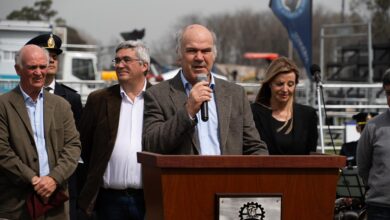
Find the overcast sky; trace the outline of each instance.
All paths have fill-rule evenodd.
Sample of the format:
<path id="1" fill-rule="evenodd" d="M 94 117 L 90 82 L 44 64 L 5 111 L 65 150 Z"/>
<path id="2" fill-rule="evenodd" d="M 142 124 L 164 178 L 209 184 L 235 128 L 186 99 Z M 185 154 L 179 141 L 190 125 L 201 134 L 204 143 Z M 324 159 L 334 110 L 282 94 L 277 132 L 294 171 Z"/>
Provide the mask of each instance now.
<path id="1" fill-rule="evenodd" d="M 72 26 L 82 31 L 96 40 L 105 45 L 119 38 L 119 33 L 125 31 L 146 28 L 146 31 L 144 40 L 149 44 L 157 43 L 160 38 L 167 35 L 180 18 L 186 15 L 195 13 L 200 15 L 207 16 L 217 13 L 233 13 L 238 10 L 251 9 L 254 11 L 266 11 L 270 10 L 268 6 L 269 0 L 198 0 L 194 1 L 184 0 L 105 0 L 53 0 L 52 9 L 58 11 L 57 16 L 65 19 L 68 25 Z M 19 10 L 24 6 L 33 6 L 35 0 L 0 0 L 0 19 L 4 19 L 8 14 L 14 10 Z M 341 0 L 313 0 L 313 9 L 320 5 L 330 10 L 341 11 Z"/>

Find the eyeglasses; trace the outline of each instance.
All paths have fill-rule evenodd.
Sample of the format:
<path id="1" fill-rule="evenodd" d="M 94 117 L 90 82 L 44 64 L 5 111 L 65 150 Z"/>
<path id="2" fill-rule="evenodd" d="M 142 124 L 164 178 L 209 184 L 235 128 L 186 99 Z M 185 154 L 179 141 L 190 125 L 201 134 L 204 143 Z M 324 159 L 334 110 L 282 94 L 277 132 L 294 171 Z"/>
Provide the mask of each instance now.
<path id="1" fill-rule="evenodd" d="M 118 57 L 113 59 L 112 62 L 115 65 L 119 65 L 123 60 L 125 64 L 129 64 L 133 62 L 134 61 L 140 61 L 142 60 L 133 58 L 126 56 L 122 58 L 120 58 Z"/>

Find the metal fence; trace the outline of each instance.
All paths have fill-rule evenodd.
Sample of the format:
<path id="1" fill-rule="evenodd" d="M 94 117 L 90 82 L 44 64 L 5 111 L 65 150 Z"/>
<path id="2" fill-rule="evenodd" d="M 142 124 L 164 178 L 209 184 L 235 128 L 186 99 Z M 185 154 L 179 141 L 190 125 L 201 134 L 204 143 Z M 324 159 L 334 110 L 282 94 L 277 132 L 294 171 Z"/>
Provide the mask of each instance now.
<path id="1" fill-rule="evenodd" d="M 56 80 L 60 83 L 62 83 L 72 88 L 77 91 L 81 96 L 82 102 L 84 106 L 88 96 L 91 92 L 108 86 L 112 83 L 108 81 L 98 80 L 94 80 L 74 81 L 70 81 Z M 11 90 L 17 86 L 20 80 L 16 79 L 0 79 L 0 94 Z"/>
<path id="2" fill-rule="evenodd" d="M 371 84 L 350 84 L 346 83 L 340 84 L 341 83 L 333 84 L 329 83 L 323 85 L 323 96 L 324 102 L 320 102 L 325 104 L 321 107 L 326 109 L 327 120 L 323 119 L 324 128 L 324 140 L 325 150 L 333 150 L 333 146 L 331 142 L 331 137 L 333 138 L 336 149 L 338 151 L 346 139 L 345 135 L 346 123 L 352 120 L 352 116 L 357 113 L 362 111 L 367 112 L 372 112 L 381 113 L 389 108 L 381 83 Z"/>
<path id="3" fill-rule="evenodd" d="M 352 116 L 360 111 L 375 112 L 381 113 L 388 107 L 385 95 L 381 84 L 342 84 L 323 84 L 323 91 L 325 103 L 322 107 L 326 109 L 325 113 L 328 119 L 323 118 L 324 142 L 326 152 L 333 152 L 333 145 L 331 140 L 332 138 L 337 152 L 346 139 L 345 135 L 346 123 L 352 120 Z M 83 104 L 85 104 L 87 97 L 92 91 L 112 85 L 112 82 L 102 81 L 59 81 L 73 88 L 79 92 L 81 96 Z M 317 109 L 317 103 L 315 90 L 311 84 L 300 83 L 297 88 L 296 99 L 298 103 L 309 105 Z M 253 102 L 260 87 L 260 83 L 237 83 L 244 87 L 247 92 L 249 100 Z M 0 93 L 11 90 L 18 84 L 19 80 L 8 80 L 0 79 Z"/>
<path id="4" fill-rule="evenodd" d="M 327 83 L 322 85 L 322 95 L 323 99 L 320 103 L 324 113 L 322 120 L 323 124 L 324 144 L 325 151 L 328 152 L 339 151 L 343 143 L 347 140 L 346 133 L 347 124 L 351 123 L 353 115 L 361 111 L 368 112 L 375 112 L 380 113 L 389 108 L 381 83 L 368 84 L 360 83 L 361 84 L 351 83 Z M 313 84 L 309 83 L 306 81 L 298 85 L 296 92 L 296 101 L 299 103 L 312 106 L 318 110 L 318 102 L 316 96 L 316 91 Z M 260 83 L 238 83 L 246 89 L 250 101 L 253 102 L 260 87 Z M 318 140 L 318 151 L 320 148 L 320 140 Z"/>

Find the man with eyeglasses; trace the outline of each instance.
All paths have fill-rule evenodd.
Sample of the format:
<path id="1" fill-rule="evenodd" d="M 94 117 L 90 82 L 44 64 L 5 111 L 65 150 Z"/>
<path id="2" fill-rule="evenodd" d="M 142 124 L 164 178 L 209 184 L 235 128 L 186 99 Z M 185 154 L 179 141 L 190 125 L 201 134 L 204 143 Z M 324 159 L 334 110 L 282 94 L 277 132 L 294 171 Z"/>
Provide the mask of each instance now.
<path id="1" fill-rule="evenodd" d="M 357 159 L 358 173 L 361 176 L 366 187 L 366 192 L 365 201 L 367 208 L 367 220 L 386 220 L 390 219 L 390 139 L 390 108 L 387 109 L 387 110 L 369 121 L 366 125 L 359 139 L 357 149 Z M 390 68 L 385 73 L 382 81 L 388 105 L 390 107 Z"/>
<path id="2" fill-rule="evenodd" d="M 144 104 L 144 92 L 150 86 L 145 77 L 150 65 L 150 57 L 148 49 L 141 41 L 126 41 L 119 44 L 116 49 L 116 53 L 113 63 L 119 84 L 93 92 L 89 96 L 81 119 L 80 130 L 83 149 L 82 156 L 88 168 L 87 179 L 79 197 L 79 206 L 89 217 L 95 208 L 98 219 L 123 219 L 144 220 L 145 209 L 141 179 L 141 167 L 137 162 L 136 153 L 142 150 L 141 144 Z"/>

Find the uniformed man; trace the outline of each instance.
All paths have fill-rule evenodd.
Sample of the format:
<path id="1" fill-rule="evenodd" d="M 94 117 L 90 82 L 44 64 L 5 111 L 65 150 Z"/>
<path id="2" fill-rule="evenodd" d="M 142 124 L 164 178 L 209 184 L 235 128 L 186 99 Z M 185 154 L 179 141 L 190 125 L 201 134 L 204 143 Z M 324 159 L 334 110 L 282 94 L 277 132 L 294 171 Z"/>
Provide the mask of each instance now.
<path id="1" fill-rule="evenodd" d="M 42 34 L 30 40 L 25 44 L 34 44 L 42 47 L 48 50 L 50 55 L 50 59 L 48 71 L 46 78 L 45 85 L 45 89 L 52 93 L 60 96 L 66 99 L 71 105 L 76 124 L 78 128 L 78 123 L 81 116 L 82 107 L 81 98 L 77 91 L 63 84 L 56 82 L 55 77 L 58 71 L 59 63 L 59 59 L 58 61 L 59 56 L 62 52 L 61 47 L 62 41 L 57 35 L 53 34 Z"/>
<path id="2" fill-rule="evenodd" d="M 348 142 L 343 144 L 340 151 L 340 155 L 346 156 L 347 158 L 346 162 L 347 164 L 346 165 L 350 167 L 356 166 L 356 152 L 357 148 L 358 140 L 350 142 Z M 353 115 L 352 119 L 356 121 L 356 131 L 360 134 L 363 130 L 368 121 L 369 120 L 377 115 L 377 113 L 372 113 L 360 112 L 357 114 Z"/>
<path id="3" fill-rule="evenodd" d="M 49 52 L 50 57 L 49 64 L 44 87 L 50 92 L 62 97 L 68 101 L 71 105 L 71 107 L 76 124 L 77 129 L 78 128 L 82 110 L 81 96 L 77 92 L 77 91 L 61 83 L 56 82 L 55 77 L 58 71 L 59 63 L 58 56 L 62 53 L 61 46 L 62 42 L 60 38 L 56 35 L 51 33 L 52 34 L 43 34 L 36 37 L 27 42 L 26 45 L 30 44 L 34 44 L 47 49 Z M 75 173 L 70 177 L 69 182 L 70 206 L 70 219 L 75 220 L 77 217 L 77 207 L 76 203 L 77 199 L 78 191 L 81 180 L 76 178 L 82 174 L 76 175 L 81 172 L 82 167 L 79 165 Z"/>

